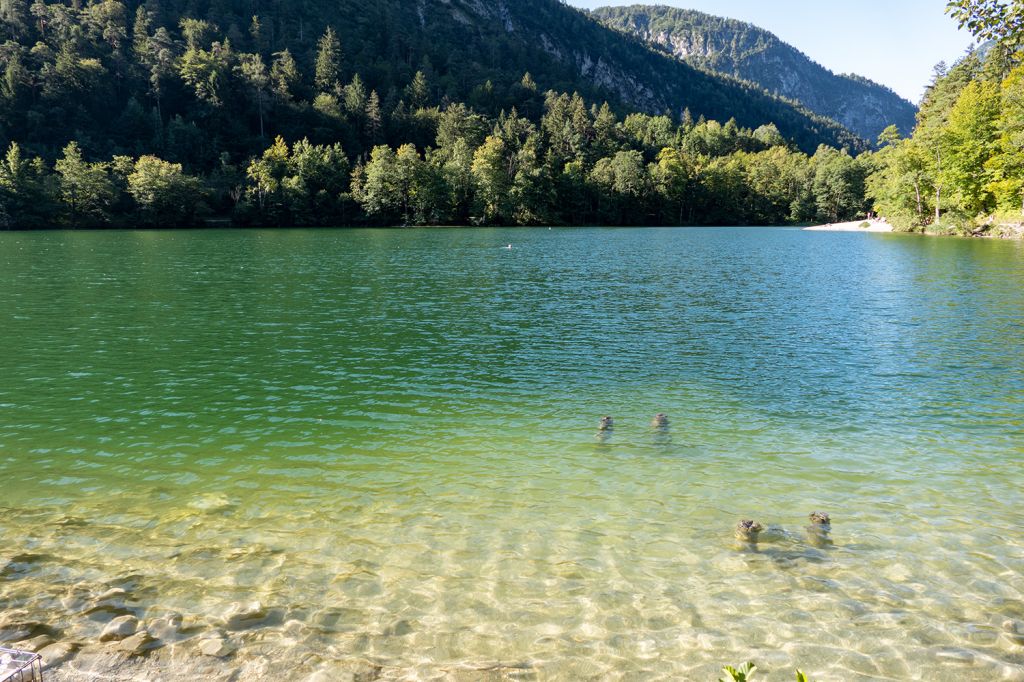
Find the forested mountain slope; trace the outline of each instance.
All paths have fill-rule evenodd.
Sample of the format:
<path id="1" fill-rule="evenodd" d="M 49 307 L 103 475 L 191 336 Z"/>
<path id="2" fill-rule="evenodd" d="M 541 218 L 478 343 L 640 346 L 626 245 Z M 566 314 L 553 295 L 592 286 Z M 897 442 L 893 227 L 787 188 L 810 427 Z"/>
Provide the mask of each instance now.
<path id="1" fill-rule="evenodd" d="M 595 10 L 592 15 L 609 26 L 648 41 L 692 65 L 756 83 L 768 91 L 798 102 L 817 114 L 833 119 L 859 135 L 873 142 L 888 125 L 896 125 L 905 135 L 914 129 L 916 107 L 886 87 L 855 75 L 835 75 L 771 33 L 751 24 L 691 10 L 660 6 L 633 5 L 628 7 L 608 7 Z"/>
<path id="2" fill-rule="evenodd" d="M 324 142 L 342 141 L 349 153 L 367 152 L 362 121 L 346 120 L 344 109 L 360 109 L 359 120 L 372 90 L 382 123 L 373 133 L 382 142 L 431 142 L 433 138 L 391 123 L 406 120 L 405 111 L 462 100 L 488 116 L 515 106 L 537 115 L 541 100 L 520 87 L 524 73 L 530 72 L 540 90 L 579 91 L 591 101 L 607 99 L 622 114 L 636 110 L 680 116 L 687 106 L 693 115 L 724 121 L 734 117 L 741 126 L 754 128 L 773 121 L 785 137 L 810 153 L 821 143 L 857 148 L 859 141 L 841 126 L 801 110 L 750 85 L 704 73 L 647 48 L 641 41 L 603 27 L 582 13 L 553 0 L 143 0 L 5 0 L 0 5 L 0 30 L 6 40 L 0 48 L 0 145 L 16 140 L 29 150 L 51 158 L 72 138 L 79 141 L 87 155 L 159 153 L 197 168 L 210 168 L 224 151 L 236 156 L 257 152 L 275 134 Z M 337 36 L 332 65 L 318 65 L 322 36 L 329 25 Z M 417 71 L 426 77 L 410 92 Z"/>
<path id="3" fill-rule="evenodd" d="M 310 225 L 769 224 L 831 220 L 863 213 L 865 166 L 852 156 L 865 142 L 835 122 L 815 116 L 751 84 L 697 70 L 554 0 L 67 0 L 0 0 L 0 229 L 108 227 L 179 227 L 209 224 L 300 226 Z"/>

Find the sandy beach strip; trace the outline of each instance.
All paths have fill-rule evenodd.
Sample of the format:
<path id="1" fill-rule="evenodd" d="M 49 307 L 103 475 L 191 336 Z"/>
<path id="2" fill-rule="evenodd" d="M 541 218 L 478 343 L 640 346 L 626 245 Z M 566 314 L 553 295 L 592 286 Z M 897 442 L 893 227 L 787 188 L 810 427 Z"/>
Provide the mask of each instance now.
<path id="1" fill-rule="evenodd" d="M 883 219 L 872 219 L 868 220 L 861 220 L 808 227 L 803 229 L 807 231 L 853 232 L 889 233 L 893 231 L 893 227 Z M 870 224 L 864 228 L 865 223 Z"/>

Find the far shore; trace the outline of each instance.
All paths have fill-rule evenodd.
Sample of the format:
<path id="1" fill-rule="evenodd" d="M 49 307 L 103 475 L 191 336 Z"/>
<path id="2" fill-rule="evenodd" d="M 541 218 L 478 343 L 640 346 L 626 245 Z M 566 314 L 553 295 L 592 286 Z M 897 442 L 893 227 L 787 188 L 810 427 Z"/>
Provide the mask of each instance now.
<path id="1" fill-rule="evenodd" d="M 883 219 L 876 218 L 867 220 L 858 220 L 847 222 L 821 225 L 804 228 L 807 231 L 853 232 L 889 233 L 894 231 L 894 227 Z"/>

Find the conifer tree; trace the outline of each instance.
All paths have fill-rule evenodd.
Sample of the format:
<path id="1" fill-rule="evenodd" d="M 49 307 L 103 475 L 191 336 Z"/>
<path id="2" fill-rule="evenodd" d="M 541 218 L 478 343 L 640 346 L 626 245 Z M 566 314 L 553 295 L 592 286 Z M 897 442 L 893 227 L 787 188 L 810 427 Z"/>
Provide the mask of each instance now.
<path id="1" fill-rule="evenodd" d="M 341 45 L 337 35 L 332 27 L 328 27 L 318 43 L 318 49 L 315 64 L 315 85 L 319 92 L 330 92 L 338 90 L 340 85 Z"/>

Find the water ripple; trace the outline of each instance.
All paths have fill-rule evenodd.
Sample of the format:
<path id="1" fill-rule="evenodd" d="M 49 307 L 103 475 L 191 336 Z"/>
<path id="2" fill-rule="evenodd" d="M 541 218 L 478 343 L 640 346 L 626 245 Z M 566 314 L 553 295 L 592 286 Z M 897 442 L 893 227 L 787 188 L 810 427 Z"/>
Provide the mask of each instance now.
<path id="1" fill-rule="evenodd" d="M 232 635 L 242 647 L 229 664 L 150 657 L 151 678 L 172 661 L 194 679 L 233 664 L 260 676 L 321 672 L 329 679 L 357 674 L 392 679 L 714 679 L 722 663 L 755 659 L 768 680 L 790 679 L 797 665 L 825 680 L 1024 679 L 1024 542 L 1018 540 L 1024 476 L 1024 247 L 1015 243 L 728 229 L 724 230 L 474 230 L 0 234 L 0 272 L 9 295 L 0 298 L 0 530 L 9 541 L 0 552 L 0 608 L 44 621 L 65 639 L 95 640 L 111 613 L 82 611 L 110 587 L 127 590 L 127 609 L 145 620 L 180 612 L 201 632 L 219 626 L 232 603 L 260 600 L 267 612 L 260 624 Z M 734 544 L 731 527 L 742 517 L 777 526 L 755 552 Z M 805 534 L 806 513 L 825 508 L 836 521 L 829 545 Z M 615 414 L 616 430 L 599 438 L 597 417 Z M 656 411 L 672 415 L 668 432 L 648 426 Z"/>

